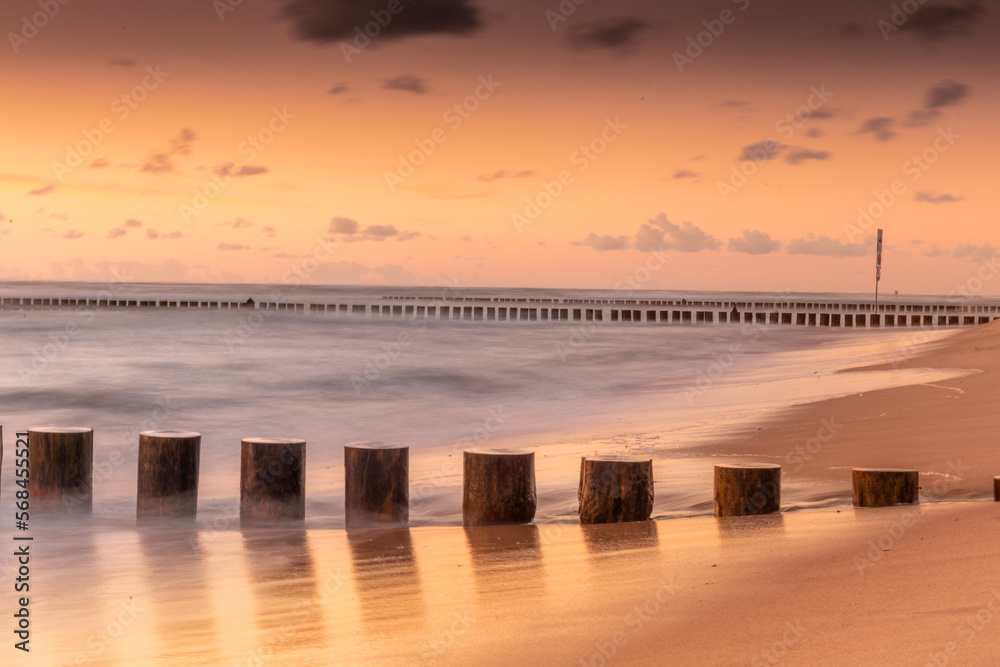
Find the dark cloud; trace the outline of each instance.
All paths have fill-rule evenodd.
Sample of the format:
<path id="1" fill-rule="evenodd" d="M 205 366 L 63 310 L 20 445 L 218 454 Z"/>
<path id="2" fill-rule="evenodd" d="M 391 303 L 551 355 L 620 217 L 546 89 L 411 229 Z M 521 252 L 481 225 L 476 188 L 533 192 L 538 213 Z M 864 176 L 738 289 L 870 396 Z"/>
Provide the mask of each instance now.
<path id="1" fill-rule="evenodd" d="M 623 235 L 619 236 L 601 235 L 597 235 L 591 232 L 585 240 L 578 242 L 573 242 L 572 245 L 589 247 L 598 251 L 607 251 L 627 249 L 630 246 L 628 237 Z"/>
<path id="2" fill-rule="evenodd" d="M 499 170 L 491 174 L 480 175 L 477 180 L 488 182 L 503 179 L 515 179 L 529 177 L 535 175 L 536 172 L 532 170 L 524 170 L 520 171 L 512 170 Z"/>
<path id="3" fill-rule="evenodd" d="M 975 26 L 986 12 L 979 2 L 968 0 L 958 5 L 952 5 L 940 3 L 929 3 L 919 8 L 900 28 L 901 32 L 912 33 L 916 36 L 931 41 L 936 41 L 955 36 L 963 36 L 969 34 L 971 27 Z"/>
<path id="4" fill-rule="evenodd" d="M 892 129 L 894 122 L 892 118 L 886 117 L 874 117 L 865 121 L 857 131 L 858 134 L 872 133 L 879 141 L 887 141 L 896 136 L 896 132 Z"/>
<path id="5" fill-rule="evenodd" d="M 64 234 L 62 238 L 73 240 L 79 239 L 85 235 L 85 232 L 79 231 L 75 229 L 71 229 Z"/>
<path id="6" fill-rule="evenodd" d="M 740 107 L 749 106 L 750 102 L 744 100 L 734 99 L 727 99 L 720 102 L 720 106 L 727 107 Z"/>
<path id="7" fill-rule="evenodd" d="M 276 231 L 273 227 L 269 226 L 262 227 L 262 232 L 265 236 L 269 237 L 273 237 L 276 235 Z"/>
<path id="8" fill-rule="evenodd" d="M 166 240 L 172 240 L 179 239 L 183 237 L 183 233 L 179 231 L 174 231 L 167 234 L 161 236 L 161 239 Z"/>
<path id="9" fill-rule="evenodd" d="M 785 146 L 772 139 L 767 139 L 756 143 L 745 146 L 737 159 L 744 161 L 750 161 L 761 162 L 777 158 Z"/>
<path id="10" fill-rule="evenodd" d="M 127 231 L 123 229 L 119 228 L 112 228 L 105 237 L 108 239 L 112 239 L 120 237 L 126 235 Z"/>
<path id="11" fill-rule="evenodd" d="M 147 231 L 147 237 L 150 239 L 158 239 L 160 235 L 155 229 L 151 228 L 147 228 L 146 233 Z"/>
<path id="12" fill-rule="evenodd" d="M 383 89 L 401 91 L 420 95 L 428 93 L 430 89 L 427 85 L 425 80 L 412 75 L 402 75 L 383 81 Z"/>
<path id="13" fill-rule="evenodd" d="M 96 159 L 89 163 L 88 167 L 94 169 L 98 169 L 110 167 L 111 162 L 104 158 Z"/>
<path id="14" fill-rule="evenodd" d="M 943 193 L 939 195 L 924 191 L 919 191 L 915 193 L 913 200 L 917 202 L 924 202 L 932 204 L 952 203 L 962 201 L 966 198 L 964 197 Z"/>
<path id="15" fill-rule="evenodd" d="M 269 168 L 261 166 L 244 165 L 238 168 L 236 167 L 235 163 L 229 162 L 213 170 L 214 173 L 220 176 L 226 176 L 243 177 L 269 173 Z"/>
<path id="16" fill-rule="evenodd" d="M 349 235 L 357 233 L 359 226 L 358 222 L 348 218 L 337 216 L 332 218 L 329 226 L 328 233 L 335 234 L 347 234 Z"/>
<path id="17" fill-rule="evenodd" d="M 114 58 L 109 61 L 109 65 L 116 67 L 135 67 L 138 63 L 136 60 L 123 58 Z"/>
<path id="18" fill-rule="evenodd" d="M 137 228 L 141 227 L 143 223 L 136 219 L 129 218 L 125 221 L 124 226 L 133 228 Z"/>
<path id="19" fill-rule="evenodd" d="M 224 251 L 237 251 L 249 249 L 250 247 L 246 245 L 230 243 L 221 243 L 217 245 L 217 250 Z"/>
<path id="20" fill-rule="evenodd" d="M 355 39 L 358 30 L 363 32 L 367 23 L 375 22 L 372 12 L 379 14 L 386 11 L 387 3 L 383 0 L 286 0 L 282 12 L 284 17 L 292 22 L 297 39 L 321 43 Z M 389 17 L 372 42 L 393 40 L 413 35 L 432 34 L 471 35 L 483 26 L 479 10 L 468 0 L 419 0 L 419 2 L 402 2 L 402 11 Z"/>
<path id="21" fill-rule="evenodd" d="M 940 108 L 957 104 L 963 101 L 970 93 L 970 88 L 966 85 L 950 80 L 946 80 L 932 87 L 927 93 L 926 100 L 923 108 L 911 111 L 908 116 L 905 125 L 909 127 L 919 127 L 927 125 L 937 119 L 941 114 Z"/>
<path id="22" fill-rule="evenodd" d="M 677 169 L 672 176 L 673 179 L 696 179 L 700 177 L 700 173 L 685 169 Z"/>
<path id="23" fill-rule="evenodd" d="M 53 192 L 57 189 L 55 184 L 50 184 L 39 188 L 33 189 L 28 192 L 29 195 L 36 196 L 44 196 Z"/>
<path id="24" fill-rule="evenodd" d="M 237 218 L 231 225 L 232 227 L 237 229 L 244 228 L 248 228 L 253 226 L 252 223 L 242 218 Z"/>
<path id="25" fill-rule="evenodd" d="M 584 23 L 574 24 L 569 39 L 570 45 L 574 48 L 580 50 L 603 49 L 617 50 L 621 52 L 627 52 L 635 45 L 641 32 L 650 27 L 648 23 L 636 18 L 620 18 L 602 22 Z"/>
<path id="26" fill-rule="evenodd" d="M 966 85 L 951 80 L 947 80 L 934 86 L 928 91 L 925 106 L 928 109 L 935 109 L 946 106 L 959 103 L 969 95 L 971 89 Z"/>
<path id="27" fill-rule="evenodd" d="M 799 165 L 808 160 L 829 160 L 832 154 L 828 151 L 822 150 L 814 150 L 802 148 L 797 148 L 792 150 L 786 155 L 785 160 L 788 164 L 795 165 Z"/>
<path id="28" fill-rule="evenodd" d="M 327 94 L 336 95 L 344 93 L 349 90 L 349 85 L 347 82 L 344 82 L 333 85 L 328 91 Z"/>
<path id="29" fill-rule="evenodd" d="M 394 239 L 399 242 L 408 241 L 421 235 L 417 231 L 401 231 L 392 225 L 374 225 L 361 229 L 358 222 L 348 218 L 338 216 L 332 218 L 327 233 L 340 235 L 340 240 L 348 242 L 374 241 L 379 242 L 389 239 Z"/>
<path id="30" fill-rule="evenodd" d="M 840 109 L 829 107 L 821 107 L 810 111 L 809 118 L 814 119 L 822 120 L 834 118 L 840 115 L 841 111 Z"/>
<path id="31" fill-rule="evenodd" d="M 688 253 L 718 249 L 722 245 L 720 241 L 689 222 L 678 225 L 669 221 L 664 213 L 660 213 L 654 218 L 640 226 L 635 238 L 634 247 L 642 251 L 657 251 L 667 249 Z"/>
<path id="32" fill-rule="evenodd" d="M 759 255 L 772 253 L 780 249 L 781 245 L 780 241 L 772 239 L 767 233 L 755 230 L 751 230 L 745 229 L 740 237 L 730 239 L 728 243 L 728 249 L 731 251 L 744 253 L 752 255 Z"/>
<path id="33" fill-rule="evenodd" d="M 981 245 L 965 244 L 959 244 L 949 251 L 938 248 L 935 244 L 926 254 L 927 257 L 947 256 L 955 259 L 979 262 L 991 259 L 995 257 L 997 253 L 997 248 L 988 244 Z"/>
<path id="34" fill-rule="evenodd" d="M 805 133 L 809 137 L 814 138 L 818 138 L 824 136 L 824 132 L 819 128 L 808 128 Z"/>
<path id="35" fill-rule="evenodd" d="M 870 243 L 847 243 L 822 235 L 818 237 L 811 233 L 806 238 L 794 239 L 787 244 L 787 253 L 794 255 L 812 255 L 830 257 L 860 257 L 874 253 L 874 245 Z"/>
<path id="36" fill-rule="evenodd" d="M 158 175 L 176 172 L 173 160 L 174 156 L 185 156 L 190 154 L 192 145 L 197 135 L 189 128 L 183 128 L 175 139 L 170 140 L 170 147 L 164 151 L 153 152 L 142 166 L 141 171 Z"/>

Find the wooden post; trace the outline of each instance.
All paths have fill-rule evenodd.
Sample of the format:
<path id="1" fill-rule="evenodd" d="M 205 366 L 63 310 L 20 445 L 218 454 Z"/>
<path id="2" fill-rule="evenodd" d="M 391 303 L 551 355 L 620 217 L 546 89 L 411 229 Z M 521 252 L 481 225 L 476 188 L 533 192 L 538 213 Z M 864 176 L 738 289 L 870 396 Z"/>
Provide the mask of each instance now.
<path id="1" fill-rule="evenodd" d="M 994 480 L 994 501 L 1000 501 L 1000 476 L 995 476 L 993 482 Z"/>
<path id="2" fill-rule="evenodd" d="M 192 519 L 196 516 L 198 488 L 201 435 L 193 432 L 175 431 L 143 431 L 139 435 L 137 489 L 137 518 L 169 517 L 187 517 Z"/>
<path id="3" fill-rule="evenodd" d="M 89 428 L 42 426 L 28 429 L 30 478 L 28 486 L 32 509 L 44 511 L 61 511 L 69 513 L 92 513 L 93 430 Z"/>
<path id="4" fill-rule="evenodd" d="M 408 520 L 408 447 L 381 443 L 357 443 L 344 446 L 345 486 L 345 514 L 347 528 L 383 524 L 406 524 Z"/>
<path id="5" fill-rule="evenodd" d="M 780 486 L 781 466 L 777 464 L 753 463 L 716 465 L 714 477 L 714 513 L 716 517 L 756 515 L 773 513 L 780 511 Z"/>
<path id="6" fill-rule="evenodd" d="M 651 458 L 628 456 L 588 456 L 581 459 L 581 472 L 578 493 L 580 521 L 585 524 L 649 520 L 652 511 L 654 494 Z"/>
<path id="7" fill-rule="evenodd" d="M 536 508 L 536 490 L 534 470 L 534 452 L 520 449 L 478 449 L 464 451 L 463 510 L 463 523 L 467 526 L 495 524 L 527 524 L 533 520 Z"/>
<path id="8" fill-rule="evenodd" d="M 853 490 L 853 505 L 859 507 L 881 507 L 899 504 L 912 504 L 918 501 L 919 474 L 917 470 L 873 468 L 853 468 L 852 472 Z"/>
<path id="9" fill-rule="evenodd" d="M 270 523 L 293 520 L 305 520 L 305 467 L 306 441 L 299 439 L 244 438 L 242 442 L 241 463 L 241 489 L 240 512 L 241 523 Z"/>

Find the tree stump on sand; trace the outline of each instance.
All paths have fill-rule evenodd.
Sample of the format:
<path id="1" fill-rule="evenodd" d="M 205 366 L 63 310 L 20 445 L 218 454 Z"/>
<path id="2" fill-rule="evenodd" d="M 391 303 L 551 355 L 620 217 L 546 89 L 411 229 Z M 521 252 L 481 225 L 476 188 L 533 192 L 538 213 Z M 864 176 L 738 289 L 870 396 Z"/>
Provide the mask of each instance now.
<path id="1" fill-rule="evenodd" d="M 993 482 L 994 480 L 994 501 L 1000 501 L 1000 476 L 995 476 Z"/>
<path id="2" fill-rule="evenodd" d="M 69 513 L 92 513 L 93 430 L 89 428 L 42 426 L 28 429 L 30 475 L 28 488 L 32 509 L 43 511 L 63 511 Z"/>
<path id="3" fill-rule="evenodd" d="M 919 477 L 918 470 L 874 468 L 853 468 L 852 472 L 853 490 L 853 505 L 859 507 L 881 507 L 902 504 L 910 504 L 918 502 L 918 489 Z"/>
<path id="4" fill-rule="evenodd" d="M 274 523 L 284 521 L 299 521 L 305 518 L 305 456 L 306 441 L 299 439 L 289 439 L 247 438 L 242 440 L 241 465 L 241 488 L 240 513 L 241 523 Z"/>
<path id="5" fill-rule="evenodd" d="M 536 491 L 534 469 L 534 452 L 520 449 L 478 449 L 464 451 L 463 510 L 463 523 L 467 526 L 498 524 L 527 524 L 533 520 L 536 508 Z"/>
<path id="6" fill-rule="evenodd" d="M 385 524 L 406 524 L 408 520 L 408 447 L 379 443 L 357 443 L 344 446 L 345 486 L 345 516 L 347 528 Z"/>
<path id="7" fill-rule="evenodd" d="M 201 435 L 193 432 L 177 431 L 144 431 L 139 434 L 137 494 L 137 518 L 174 517 L 196 517 L 197 505 Z"/>
<path id="8" fill-rule="evenodd" d="M 629 456 L 590 456 L 582 458 L 578 495 L 580 520 L 585 524 L 642 521 L 649 519 L 652 511 L 654 496 L 652 460 L 648 458 Z"/>
<path id="9" fill-rule="evenodd" d="M 716 517 L 756 515 L 776 513 L 780 510 L 780 488 L 781 466 L 777 464 L 751 463 L 716 465 L 714 477 L 714 513 Z"/>

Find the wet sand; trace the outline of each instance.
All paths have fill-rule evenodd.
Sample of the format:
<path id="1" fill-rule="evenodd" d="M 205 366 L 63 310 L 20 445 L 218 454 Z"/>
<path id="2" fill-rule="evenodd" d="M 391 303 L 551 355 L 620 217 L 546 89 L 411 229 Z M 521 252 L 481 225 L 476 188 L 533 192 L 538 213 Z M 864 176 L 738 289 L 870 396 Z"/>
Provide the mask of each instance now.
<path id="1" fill-rule="evenodd" d="M 1000 665 L 1000 504 L 992 503 L 992 477 L 1000 472 L 1000 412 L 994 407 L 1000 391 L 1000 325 L 965 330 L 935 345 L 925 356 L 899 360 L 895 367 L 975 369 L 981 371 L 935 383 L 868 392 L 785 410 L 769 422 L 725 441 L 689 449 L 690 456 L 783 463 L 786 484 L 815 490 L 815 502 L 793 506 L 776 515 L 723 520 L 701 516 L 620 525 L 584 526 L 569 522 L 516 527 L 468 529 L 432 526 L 376 533 L 337 530 L 217 531 L 170 526 L 153 535 L 127 528 L 87 541 L 87 525 L 57 527 L 37 541 L 39 578 L 32 655 L 28 658 L 3 647 L 3 664 L 445 665 Z M 850 467 L 914 467 L 921 471 L 921 504 L 879 509 L 850 507 Z M 59 539 L 60 531 L 72 530 L 84 545 L 70 562 L 46 560 L 45 541 Z M 668 493 L 671 469 L 654 465 L 659 498 Z M 114 553 L 141 553 L 112 569 Z M 186 548 L 173 551 L 171 535 Z M 2 599 L 5 614 L 12 596 Z"/>

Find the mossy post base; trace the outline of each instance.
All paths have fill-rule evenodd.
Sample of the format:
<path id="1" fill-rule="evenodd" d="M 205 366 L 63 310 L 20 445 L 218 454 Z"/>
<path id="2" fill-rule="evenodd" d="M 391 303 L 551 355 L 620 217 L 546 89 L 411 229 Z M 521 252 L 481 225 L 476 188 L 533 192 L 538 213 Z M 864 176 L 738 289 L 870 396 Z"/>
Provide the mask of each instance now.
<path id="1" fill-rule="evenodd" d="M 305 469 L 306 441 L 299 439 L 246 438 L 242 440 L 240 499 L 240 512 L 241 524 L 264 523 L 275 523 L 305 520 Z"/>
<path id="2" fill-rule="evenodd" d="M 533 520 L 536 509 L 536 491 L 534 467 L 534 452 L 520 449 L 478 449 L 464 451 L 463 508 L 463 524 L 469 526 L 499 524 L 527 524 Z"/>
<path id="3" fill-rule="evenodd" d="M 137 491 L 137 518 L 176 517 L 195 518 L 197 511 L 197 505 L 201 435 L 193 432 L 179 431 L 143 431 L 139 435 Z"/>
<path id="4" fill-rule="evenodd" d="M 917 470 L 874 468 L 854 468 L 852 472 L 853 494 L 853 505 L 859 507 L 881 507 L 902 504 L 912 504 L 918 502 L 919 475 Z"/>
<path id="5" fill-rule="evenodd" d="M 781 466 L 777 464 L 751 463 L 716 465 L 714 471 L 714 513 L 716 517 L 758 515 L 774 513 L 780 511 L 780 494 Z"/>
<path id="6" fill-rule="evenodd" d="M 32 509 L 38 511 L 63 512 L 71 514 L 88 514 L 92 512 L 93 429 L 87 428 L 42 426 L 28 429 L 30 478 L 28 486 Z"/>
<path id="7" fill-rule="evenodd" d="M 647 520 L 651 515 L 654 497 L 652 459 L 628 456 L 590 456 L 582 458 L 580 481 L 578 493 L 580 521 L 585 524 L 626 522 Z"/>
<path id="8" fill-rule="evenodd" d="M 347 528 L 376 526 L 382 524 L 405 525 L 408 521 L 409 500 L 408 487 L 408 447 L 381 443 L 355 443 L 344 447 L 345 485 L 345 520 Z"/>

